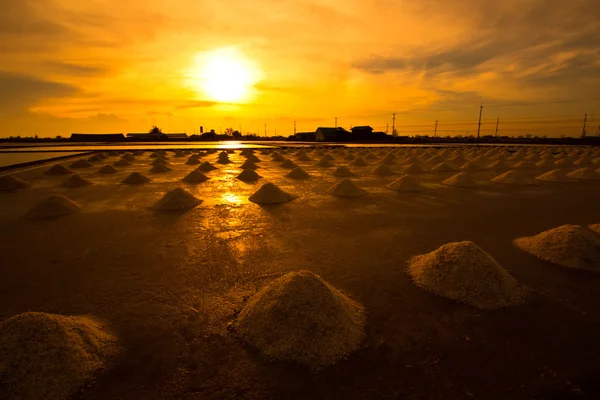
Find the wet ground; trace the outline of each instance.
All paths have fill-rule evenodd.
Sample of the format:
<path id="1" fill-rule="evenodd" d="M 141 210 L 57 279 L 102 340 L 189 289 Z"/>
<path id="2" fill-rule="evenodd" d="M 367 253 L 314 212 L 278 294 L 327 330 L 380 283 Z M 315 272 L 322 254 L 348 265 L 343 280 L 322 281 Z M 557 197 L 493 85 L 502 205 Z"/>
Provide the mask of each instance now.
<path id="1" fill-rule="evenodd" d="M 334 169 L 313 167 L 314 162 L 297 162 L 314 177 L 304 182 L 284 177 L 289 172 L 259 153 L 262 180 L 249 184 L 234 179 L 244 158 L 237 154 L 230 155 L 233 163 L 206 174 L 212 179 L 196 186 L 179 182 L 194 166 L 184 165 L 186 158 L 170 158 L 174 172 L 150 176 L 154 181 L 137 187 L 118 184 L 131 171 L 148 172 L 150 161 L 147 154 L 114 175 L 95 175 L 99 166 L 78 172 L 96 184 L 73 190 L 57 186 L 66 178 L 41 175 L 46 166 L 16 174 L 34 185 L 21 192 L 0 195 L 0 321 L 27 310 L 66 314 L 90 314 L 107 321 L 123 341 L 126 351 L 111 370 L 77 396 L 82 399 L 588 399 L 600 398 L 599 372 L 600 277 L 594 273 L 564 269 L 527 255 L 511 244 L 512 239 L 566 224 L 600 223 L 600 182 L 543 183 L 530 187 L 516 187 L 488 182 L 496 173 L 488 171 L 472 172 L 482 186 L 476 189 L 448 188 L 439 183 L 454 173 L 427 173 L 420 176 L 428 191 L 401 195 L 385 187 L 398 176 L 378 177 L 370 173 L 374 167 L 349 167 L 360 176 L 353 180 L 370 194 L 361 199 L 341 199 L 326 194 L 327 188 L 340 179 L 330 176 Z M 367 335 L 362 348 L 339 363 L 316 374 L 298 365 L 265 361 L 256 350 L 245 347 L 227 333 L 227 323 L 246 297 L 278 275 L 302 269 L 311 270 L 364 305 L 368 311 Z M 486 313 L 424 292 L 411 284 L 403 268 L 408 257 L 431 251 L 447 242 L 471 239 L 493 256 L 522 283 L 534 290 L 534 299 L 524 306 Z M 81 213 L 49 221 L 27 220 L 24 212 L 52 193 L 63 194 L 84 206 Z M 165 192 L 181 185 L 205 202 L 186 214 L 159 214 L 150 209 Z M 249 202 L 246 198 L 268 180 L 299 197 L 292 202 L 267 208 Z M 545 169 L 525 172 L 529 177 L 541 174 Z M 205 158 L 214 164 L 217 154 Z"/>

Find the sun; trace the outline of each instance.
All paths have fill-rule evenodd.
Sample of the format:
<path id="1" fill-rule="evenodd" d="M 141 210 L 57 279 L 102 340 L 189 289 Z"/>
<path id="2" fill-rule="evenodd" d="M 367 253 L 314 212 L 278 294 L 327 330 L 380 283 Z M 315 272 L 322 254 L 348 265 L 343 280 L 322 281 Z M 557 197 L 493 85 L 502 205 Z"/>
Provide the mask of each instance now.
<path id="1" fill-rule="evenodd" d="M 199 94 L 206 96 L 212 101 L 234 103 L 248 100 L 253 93 L 255 84 L 260 80 L 260 71 L 256 63 L 251 61 L 238 48 L 228 47 L 198 53 L 194 58 L 194 63 L 187 73 L 187 84 Z"/>

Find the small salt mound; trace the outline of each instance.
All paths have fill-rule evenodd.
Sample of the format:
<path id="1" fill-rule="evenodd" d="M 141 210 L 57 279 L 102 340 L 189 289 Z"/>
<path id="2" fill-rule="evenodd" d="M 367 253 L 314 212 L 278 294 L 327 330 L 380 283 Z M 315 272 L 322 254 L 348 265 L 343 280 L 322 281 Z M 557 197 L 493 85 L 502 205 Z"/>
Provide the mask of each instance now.
<path id="1" fill-rule="evenodd" d="M 65 167 L 59 164 L 56 164 L 49 168 L 44 174 L 47 175 L 52 175 L 56 176 L 61 175 L 65 175 L 73 173 L 74 172 Z"/>
<path id="2" fill-rule="evenodd" d="M 345 178 L 331 187 L 327 192 L 331 194 L 340 197 L 348 197 L 352 198 L 361 197 L 369 194 L 364 190 L 358 187 L 349 179 Z"/>
<path id="3" fill-rule="evenodd" d="M 133 172 L 127 177 L 122 181 L 122 183 L 127 184 L 141 184 L 145 183 L 150 182 L 150 179 L 141 174 L 137 172 Z"/>
<path id="4" fill-rule="evenodd" d="M 197 169 L 198 171 L 209 172 L 217 169 L 219 169 L 208 162 L 203 162 Z"/>
<path id="5" fill-rule="evenodd" d="M 543 260 L 557 264 L 564 267 L 600 272 L 600 238 L 591 232 L 578 225 L 563 225 L 563 226 L 546 231 L 534 236 L 517 238 L 513 242 L 517 247 Z"/>
<path id="6" fill-rule="evenodd" d="M 308 161 L 312 161 L 311 157 L 310 159 L 306 154 L 301 154 L 301 155 L 297 157 L 297 161 L 308 162 Z"/>
<path id="7" fill-rule="evenodd" d="M 81 208 L 78 204 L 67 198 L 61 195 L 52 195 L 44 200 L 33 208 L 27 214 L 28 217 L 38 219 L 44 219 L 53 218 L 65 215 L 69 215 L 78 212 Z M 2 369 L 0 366 L 0 372 Z"/>
<path id="8" fill-rule="evenodd" d="M 288 202 L 294 199 L 295 196 L 285 192 L 277 186 L 272 183 L 265 183 L 259 190 L 249 197 L 249 200 L 255 203 L 260 204 L 275 204 Z"/>
<path id="9" fill-rule="evenodd" d="M 444 158 L 443 157 L 439 155 L 436 155 L 432 157 L 428 159 L 427 158 L 427 163 L 436 165 L 442 162 L 443 162 Z"/>
<path id="10" fill-rule="evenodd" d="M 531 161 L 520 161 L 514 165 L 514 169 L 520 169 L 522 170 L 531 169 L 535 168 L 535 164 Z"/>
<path id="11" fill-rule="evenodd" d="M 243 171 L 236 178 L 240 180 L 247 182 L 252 182 L 261 179 L 261 176 L 253 170 L 251 169 L 247 169 Z"/>
<path id="12" fill-rule="evenodd" d="M 488 165 L 487 169 L 499 170 L 510 169 L 510 167 L 506 161 L 502 159 L 498 159 L 490 164 L 491 165 Z"/>
<path id="13" fill-rule="evenodd" d="M 377 156 L 371 153 L 369 153 L 369 154 L 365 156 L 365 159 L 373 161 L 373 160 L 377 160 L 378 158 Z"/>
<path id="14" fill-rule="evenodd" d="M 469 174 L 465 172 L 461 172 L 443 181 L 442 184 L 449 186 L 461 187 L 464 188 L 473 188 L 479 186 Z"/>
<path id="15" fill-rule="evenodd" d="M 276 153 L 272 156 L 272 160 L 276 162 L 283 162 L 287 159 L 281 155 L 282 154 Z"/>
<path id="16" fill-rule="evenodd" d="M 226 151 L 221 151 L 218 155 L 219 158 L 228 157 L 229 153 Z"/>
<path id="17" fill-rule="evenodd" d="M 200 164 L 199 157 L 196 155 L 191 155 L 186 162 L 186 165 L 196 165 Z"/>
<path id="18" fill-rule="evenodd" d="M 159 165 L 166 165 L 168 164 L 166 160 L 162 158 L 157 158 L 150 164 L 154 166 Z"/>
<path id="19" fill-rule="evenodd" d="M 89 161 L 87 162 L 93 163 L 102 161 L 102 157 L 101 159 L 98 155 L 94 155 L 86 160 Z"/>
<path id="20" fill-rule="evenodd" d="M 583 157 L 573 162 L 574 167 L 575 166 L 582 167 L 592 164 L 592 160 L 588 157 Z"/>
<path id="21" fill-rule="evenodd" d="M 555 163 L 556 166 L 562 168 L 568 168 L 573 166 L 573 161 L 567 158 L 562 158 L 564 159 L 557 160 Z"/>
<path id="22" fill-rule="evenodd" d="M 348 156 L 344 157 L 344 160 L 348 161 L 352 161 L 356 158 L 352 155 L 346 155 Z"/>
<path id="23" fill-rule="evenodd" d="M 126 160 L 122 159 L 113 164 L 113 166 L 121 167 L 126 166 L 132 165 Z"/>
<path id="24" fill-rule="evenodd" d="M 70 165 L 70 168 L 75 169 L 80 169 L 92 167 L 92 164 L 87 161 L 82 159 L 75 162 Z"/>
<path id="25" fill-rule="evenodd" d="M 566 176 L 573 178 L 585 180 L 596 180 L 600 179 L 600 175 L 596 173 L 593 169 L 586 167 L 585 168 L 581 168 L 567 174 Z"/>
<path id="26" fill-rule="evenodd" d="M 159 154 L 155 152 L 156 153 L 152 153 L 149 157 L 151 158 L 155 158 L 159 157 Z"/>
<path id="27" fill-rule="evenodd" d="M 232 323 L 231 328 L 241 339 L 257 348 L 267 357 L 273 359 L 294 361 L 307 365 L 314 370 L 336 363 L 358 348 L 364 337 L 365 314 L 363 307 L 327 283 L 320 277 L 308 271 L 289 273 L 274 281 L 250 298 Z"/>
<path id="28" fill-rule="evenodd" d="M 130 162 L 132 162 L 136 160 L 134 155 L 130 154 L 127 154 L 125 155 L 121 158 Z"/>
<path id="29" fill-rule="evenodd" d="M 519 171 L 512 170 L 500 175 L 495 177 L 491 179 L 492 182 L 505 184 L 522 185 L 529 185 L 533 183 L 530 180 L 524 177 Z"/>
<path id="30" fill-rule="evenodd" d="M 25 400 L 44 399 L 69 399 L 82 387 L 92 382 L 97 375 L 110 364 L 111 359 L 121 353 L 117 338 L 110 334 L 103 324 L 87 316 L 65 316 L 34 312 L 27 312 L 8 319 L 0 323 L 0 355 L 3 386 L 4 398 Z"/>
<path id="31" fill-rule="evenodd" d="M 190 183 L 200 183 L 204 182 L 209 179 L 208 177 L 201 172 L 196 170 L 195 170 L 186 175 L 182 180 L 183 182 Z"/>
<path id="32" fill-rule="evenodd" d="M 161 200 L 156 204 L 155 208 L 162 211 L 184 211 L 189 210 L 197 206 L 203 202 L 195 197 L 190 193 L 184 189 L 180 188 L 175 188 L 165 194 Z"/>
<path id="33" fill-rule="evenodd" d="M 323 156 L 315 165 L 315 166 L 320 167 L 332 167 L 334 166 L 329 159 L 327 159 L 324 157 Z"/>
<path id="34" fill-rule="evenodd" d="M 135 156 L 143 156 L 144 152 L 140 150 L 136 151 L 135 150 L 132 154 Z"/>
<path id="35" fill-rule="evenodd" d="M 376 175 L 385 176 L 394 174 L 394 171 L 390 169 L 387 165 L 380 165 L 372 172 Z"/>
<path id="36" fill-rule="evenodd" d="M 158 164 L 154 166 L 148 171 L 151 173 L 164 173 L 172 171 L 172 169 L 162 164 Z"/>
<path id="37" fill-rule="evenodd" d="M 535 164 L 537 166 L 535 167 L 546 168 L 555 168 L 556 166 L 555 162 L 553 159 L 545 158 Z"/>
<path id="38" fill-rule="evenodd" d="M 288 159 L 287 158 L 280 166 L 283 168 L 288 169 L 292 169 L 297 167 L 297 165 L 292 161 Z"/>
<path id="39" fill-rule="evenodd" d="M 261 161 L 258 157 L 253 154 L 251 154 L 247 156 L 247 160 L 250 161 L 255 162 L 253 163 L 261 162 Z"/>
<path id="40" fill-rule="evenodd" d="M 368 165 L 366 161 L 362 158 L 360 157 L 358 157 L 349 163 L 349 165 L 356 166 L 366 166 Z"/>
<path id="41" fill-rule="evenodd" d="M 433 252 L 411 258 L 407 264 L 407 271 L 415 285 L 426 291 L 473 306 L 477 308 L 487 310 L 519 305 L 525 302 L 528 297 L 528 290 L 518 283 L 494 258 L 471 241 L 458 242 L 446 244 Z"/>
<path id="42" fill-rule="evenodd" d="M 411 175 L 404 175 L 388 185 L 389 188 L 396 191 L 412 192 L 416 192 L 425 190 L 426 188 L 421 184 L 417 178 Z"/>
<path id="43" fill-rule="evenodd" d="M 239 167 L 242 169 L 251 169 L 253 170 L 259 168 L 253 161 L 249 160 L 247 160 Z"/>
<path id="44" fill-rule="evenodd" d="M 344 166 L 340 166 L 334 171 L 333 176 L 340 177 L 355 177 L 358 176 L 346 167 Z"/>
<path id="45" fill-rule="evenodd" d="M 217 163 L 222 164 L 230 164 L 232 161 L 227 157 L 219 157 Z"/>
<path id="46" fill-rule="evenodd" d="M 78 174 L 74 174 L 61 184 L 62 187 L 75 188 L 86 186 L 92 184 L 92 182 L 82 177 Z"/>
<path id="47" fill-rule="evenodd" d="M 413 163 L 403 168 L 403 172 L 407 174 L 412 174 L 423 173 L 426 171 L 417 163 Z"/>
<path id="48" fill-rule="evenodd" d="M 535 177 L 534 179 L 541 181 L 556 182 L 574 182 L 578 181 L 574 178 L 568 177 L 565 172 L 557 169 L 550 171 L 541 175 Z"/>
<path id="49" fill-rule="evenodd" d="M 468 162 L 461 167 L 461 169 L 466 170 L 479 170 L 483 169 L 483 166 L 478 162 L 480 161 L 472 161 Z"/>
<path id="50" fill-rule="evenodd" d="M 391 165 L 395 165 L 396 163 L 395 159 L 393 158 L 389 158 L 389 156 L 381 160 L 380 165 L 387 165 L 385 166 Z"/>
<path id="51" fill-rule="evenodd" d="M 105 165 L 97 171 L 97 173 L 102 174 L 113 174 L 117 172 L 117 171 L 113 166 L 109 165 Z"/>
<path id="52" fill-rule="evenodd" d="M 452 172 L 457 171 L 451 165 L 445 162 L 441 162 L 432 168 L 432 171 L 439 172 Z"/>
<path id="53" fill-rule="evenodd" d="M 295 179 L 306 179 L 310 177 L 310 175 L 304 171 L 301 167 L 296 167 L 286 175 L 287 177 Z"/>
<path id="54" fill-rule="evenodd" d="M 184 157 L 186 154 L 182 151 L 179 150 L 175 152 L 174 157 L 179 158 Z"/>
<path id="55" fill-rule="evenodd" d="M 18 178 L 14 177 L 10 175 L 0 176 L 0 193 L 6 193 L 26 188 L 30 186 L 30 184 Z"/>
<path id="56" fill-rule="evenodd" d="M 206 153 L 202 151 L 198 151 L 197 155 L 199 158 L 204 157 L 207 155 Z"/>
<path id="57" fill-rule="evenodd" d="M 328 161 L 333 161 L 334 159 L 334 158 L 331 154 L 327 154 L 323 156 L 323 159 L 330 160 Z"/>

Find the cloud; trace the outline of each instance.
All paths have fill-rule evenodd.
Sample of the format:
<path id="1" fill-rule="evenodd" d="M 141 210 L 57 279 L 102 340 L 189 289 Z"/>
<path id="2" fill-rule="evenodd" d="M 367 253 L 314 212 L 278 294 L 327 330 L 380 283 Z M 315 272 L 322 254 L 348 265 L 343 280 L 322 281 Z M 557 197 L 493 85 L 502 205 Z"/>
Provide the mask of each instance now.
<path id="1" fill-rule="evenodd" d="M 72 63 L 62 62 L 49 62 L 45 63 L 45 67 L 51 71 L 65 75 L 78 77 L 87 76 L 103 75 L 109 72 L 109 71 L 106 67 L 90 65 L 84 65 Z"/>
<path id="2" fill-rule="evenodd" d="M 211 101 L 190 101 L 188 102 L 179 104 L 174 107 L 178 110 L 182 110 L 194 108 L 198 108 L 213 107 L 219 105 L 232 105 L 228 103 L 223 103 Z"/>

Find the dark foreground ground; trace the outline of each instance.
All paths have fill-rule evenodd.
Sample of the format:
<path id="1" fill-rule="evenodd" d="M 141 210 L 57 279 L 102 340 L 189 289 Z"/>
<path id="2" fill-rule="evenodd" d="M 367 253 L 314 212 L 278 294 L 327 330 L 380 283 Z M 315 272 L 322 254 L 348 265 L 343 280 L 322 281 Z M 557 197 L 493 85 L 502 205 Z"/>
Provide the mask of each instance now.
<path id="1" fill-rule="evenodd" d="M 246 184 L 233 179 L 242 160 L 235 155 L 234 164 L 209 174 L 213 179 L 201 185 L 184 187 L 206 201 L 199 207 L 183 215 L 159 215 L 148 209 L 166 191 L 181 184 L 177 181 L 193 168 L 175 159 L 176 170 L 138 188 L 117 185 L 128 172 L 149 170 L 147 157 L 116 175 L 99 177 L 91 171 L 82 173 L 98 184 L 80 189 L 63 189 L 56 186 L 65 178 L 40 176 L 41 168 L 21 174 L 35 185 L 23 192 L 0 195 L 0 320 L 28 311 L 68 314 L 90 314 L 107 321 L 122 340 L 127 351 L 114 367 L 76 397 L 86 399 L 589 399 L 600 398 L 600 275 L 565 269 L 533 258 L 511 245 L 513 239 L 569 223 L 586 225 L 600 222 L 600 187 L 599 183 L 542 184 L 529 188 L 515 188 L 489 183 L 476 190 L 441 187 L 438 182 L 453 174 L 427 174 L 422 177 L 431 190 L 418 194 L 397 194 L 384 188 L 393 178 L 378 178 L 369 173 L 373 167 L 351 168 L 361 175 L 355 182 L 371 194 L 359 200 L 345 200 L 326 195 L 325 190 L 336 181 L 327 169 L 307 168 L 316 177 L 304 183 L 284 178 L 286 171 L 271 163 L 261 163 L 260 175 L 301 197 L 288 204 L 263 208 L 246 200 L 262 184 Z M 367 334 L 363 347 L 349 358 L 316 374 L 298 365 L 268 361 L 227 334 L 227 324 L 246 296 L 283 273 L 301 269 L 311 270 L 365 305 L 368 312 Z M 408 258 L 458 240 L 472 240 L 493 255 L 516 278 L 535 292 L 534 299 L 524 306 L 485 313 L 424 292 L 411 284 L 403 268 Z M 23 213 L 51 193 L 62 193 L 84 205 L 83 213 L 49 221 L 24 220 Z M 473 174 L 483 183 L 496 174 L 483 171 Z"/>

